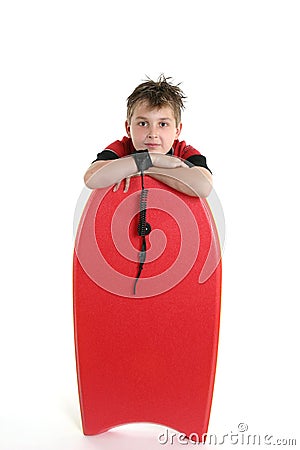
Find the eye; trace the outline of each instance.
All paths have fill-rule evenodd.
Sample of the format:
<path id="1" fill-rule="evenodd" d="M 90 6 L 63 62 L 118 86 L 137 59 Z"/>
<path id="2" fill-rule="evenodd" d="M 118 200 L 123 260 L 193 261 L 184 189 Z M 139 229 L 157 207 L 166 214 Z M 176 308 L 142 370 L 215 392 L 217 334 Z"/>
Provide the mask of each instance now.
<path id="1" fill-rule="evenodd" d="M 160 127 L 167 127 L 168 125 L 168 123 L 166 122 L 161 122 L 160 125 Z"/>
<path id="2" fill-rule="evenodd" d="M 147 126 L 147 122 L 145 121 L 142 121 L 138 122 L 138 125 L 142 127 L 143 127 Z"/>

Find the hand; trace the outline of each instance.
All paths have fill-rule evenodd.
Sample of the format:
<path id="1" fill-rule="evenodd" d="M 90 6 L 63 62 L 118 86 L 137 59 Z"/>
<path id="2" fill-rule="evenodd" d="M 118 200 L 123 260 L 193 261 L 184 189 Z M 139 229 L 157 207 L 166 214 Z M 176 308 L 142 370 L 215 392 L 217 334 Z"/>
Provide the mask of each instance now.
<path id="1" fill-rule="evenodd" d="M 154 153 L 149 152 L 152 161 L 153 167 L 166 168 L 189 167 L 188 166 L 187 164 L 186 164 L 179 158 L 159 153 Z"/>
<path id="2" fill-rule="evenodd" d="M 123 191 L 124 193 L 128 192 L 128 191 L 130 184 L 130 178 L 132 177 L 128 177 L 124 179 L 124 191 Z M 119 188 L 123 180 L 122 180 L 115 184 L 115 185 L 113 189 L 113 192 L 116 192 Z"/>

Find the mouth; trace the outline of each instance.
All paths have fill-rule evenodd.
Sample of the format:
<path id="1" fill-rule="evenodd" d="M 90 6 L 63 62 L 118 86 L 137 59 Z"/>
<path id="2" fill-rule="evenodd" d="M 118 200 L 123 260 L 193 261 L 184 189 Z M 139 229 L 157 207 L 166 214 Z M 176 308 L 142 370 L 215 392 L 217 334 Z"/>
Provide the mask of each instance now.
<path id="1" fill-rule="evenodd" d="M 145 143 L 144 145 L 149 148 L 153 148 L 158 147 L 161 145 L 157 143 Z"/>

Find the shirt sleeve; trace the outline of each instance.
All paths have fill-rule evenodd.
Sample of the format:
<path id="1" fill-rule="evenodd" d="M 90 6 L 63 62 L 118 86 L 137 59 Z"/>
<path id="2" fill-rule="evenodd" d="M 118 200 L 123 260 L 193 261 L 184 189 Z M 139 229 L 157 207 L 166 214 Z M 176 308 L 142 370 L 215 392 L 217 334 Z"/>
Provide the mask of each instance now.
<path id="1" fill-rule="evenodd" d="M 178 140 L 174 142 L 174 156 L 177 156 L 181 158 L 186 161 L 189 166 L 198 166 L 207 169 L 211 174 L 212 172 L 208 166 L 207 167 L 206 157 L 200 153 L 200 152 L 190 145 L 187 145 L 185 141 L 184 141 L 179 142 Z"/>
<path id="2" fill-rule="evenodd" d="M 190 162 L 193 165 L 191 166 L 196 166 L 205 168 L 206 169 L 212 174 L 212 172 L 207 165 L 205 156 L 200 154 L 196 154 L 187 158 L 186 161 Z"/>
<path id="3" fill-rule="evenodd" d="M 97 154 L 97 158 L 91 162 L 93 163 L 97 161 L 102 161 L 118 159 L 119 157 L 116 153 L 109 149 L 106 149 L 101 152 Z"/>
<path id="4" fill-rule="evenodd" d="M 93 162 L 104 160 L 111 160 L 124 157 L 129 155 L 133 153 L 135 149 L 134 148 L 132 142 L 128 137 L 124 136 L 122 140 L 118 140 L 114 142 L 109 145 L 101 152 L 97 154 L 97 157 Z"/>

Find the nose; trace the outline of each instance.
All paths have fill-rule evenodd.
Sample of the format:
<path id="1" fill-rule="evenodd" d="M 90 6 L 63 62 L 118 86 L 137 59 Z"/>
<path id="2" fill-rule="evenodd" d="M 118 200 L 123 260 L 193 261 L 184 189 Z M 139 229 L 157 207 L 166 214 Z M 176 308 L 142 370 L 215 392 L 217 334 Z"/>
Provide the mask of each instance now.
<path id="1" fill-rule="evenodd" d="M 148 138 L 150 139 L 154 139 L 154 138 L 158 137 L 157 128 L 153 125 L 151 126 L 150 126 L 148 134 Z"/>

